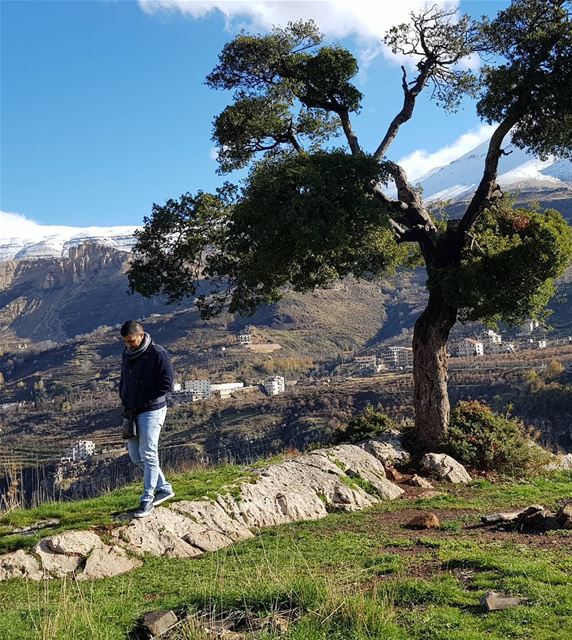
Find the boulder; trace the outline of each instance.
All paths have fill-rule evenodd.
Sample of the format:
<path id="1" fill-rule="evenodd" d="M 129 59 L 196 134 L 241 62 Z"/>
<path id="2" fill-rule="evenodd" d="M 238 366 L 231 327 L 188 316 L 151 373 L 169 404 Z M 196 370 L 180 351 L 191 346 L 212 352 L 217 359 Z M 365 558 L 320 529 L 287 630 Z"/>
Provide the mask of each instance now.
<path id="1" fill-rule="evenodd" d="M 141 565 L 141 561 L 131 557 L 121 548 L 104 545 L 95 549 L 87 558 L 83 572 L 77 575 L 77 580 L 82 580 L 95 579 L 115 576 L 129 571 Z"/>
<path id="2" fill-rule="evenodd" d="M 189 544 L 183 538 L 197 526 L 193 521 L 179 513 L 163 507 L 156 507 L 150 515 L 144 518 L 134 519 L 127 525 L 116 529 L 111 535 L 116 539 L 124 543 L 127 549 L 138 555 L 149 554 L 155 556 L 177 557 L 182 558 L 194 557 L 202 554 L 202 550 Z"/>
<path id="3" fill-rule="evenodd" d="M 53 576 L 59 578 L 78 570 L 83 560 L 82 556 L 74 555 L 68 555 L 56 552 L 51 549 L 49 545 L 50 538 L 40 540 L 35 546 L 34 551 L 35 555 L 39 558 L 44 570 Z"/>
<path id="4" fill-rule="evenodd" d="M 358 445 L 377 459 L 385 466 L 404 465 L 410 461 L 410 455 L 404 448 L 402 442 L 400 433 L 394 430 L 389 432 L 382 434 L 376 438 L 359 443 Z"/>
<path id="5" fill-rule="evenodd" d="M 15 578 L 25 578 L 35 580 L 40 580 L 45 577 L 36 558 L 20 550 L 0 556 L 0 581 Z"/>
<path id="6" fill-rule="evenodd" d="M 103 543 L 99 537 L 95 533 L 88 531 L 81 531 L 71 530 L 50 537 L 45 539 L 47 546 L 54 552 L 60 554 L 74 554 L 82 556 L 86 556 L 94 549 L 103 547 Z"/>
<path id="7" fill-rule="evenodd" d="M 420 462 L 421 467 L 425 470 L 438 478 L 457 484 L 461 483 L 466 484 L 472 481 L 464 466 L 451 457 L 442 453 L 429 453 L 424 455 Z"/>

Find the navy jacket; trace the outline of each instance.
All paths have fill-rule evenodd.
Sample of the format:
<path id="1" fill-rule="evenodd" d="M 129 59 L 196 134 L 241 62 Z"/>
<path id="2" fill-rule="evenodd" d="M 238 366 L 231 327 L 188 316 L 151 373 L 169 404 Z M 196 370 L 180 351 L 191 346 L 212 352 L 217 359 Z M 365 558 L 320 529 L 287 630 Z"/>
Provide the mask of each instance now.
<path id="1" fill-rule="evenodd" d="M 156 344 L 152 343 L 147 350 L 135 359 L 131 359 L 127 356 L 126 349 L 123 353 L 122 370 L 119 391 L 122 403 L 125 409 L 135 409 L 137 413 L 154 410 L 166 406 L 166 394 L 171 392 L 173 384 L 173 371 L 169 356 L 165 349 Z"/>

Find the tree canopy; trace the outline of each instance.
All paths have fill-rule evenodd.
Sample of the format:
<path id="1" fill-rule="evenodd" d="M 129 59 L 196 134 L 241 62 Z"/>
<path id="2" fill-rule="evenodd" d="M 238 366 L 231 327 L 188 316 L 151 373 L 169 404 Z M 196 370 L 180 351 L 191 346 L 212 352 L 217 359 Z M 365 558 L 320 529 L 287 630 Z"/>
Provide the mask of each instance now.
<path id="1" fill-rule="evenodd" d="M 559 212 L 517 209 L 496 184 L 498 165 L 508 133 L 514 144 L 540 156 L 572 157 L 572 21 L 570 0 L 515 0 L 494 18 L 477 21 L 435 5 L 388 31 L 384 42 L 395 53 L 411 57 L 413 65 L 402 68 L 402 106 L 385 129 L 380 128 L 380 141 L 375 149 L 363 150 L 351 122 L 359 114 L 362 95 L 353 82 L 359 68 L 355 57 L 344 48 L 326 43 L 314 22 L 296 22 L 262 35 L 240 34 L 222 48 L 217 66 L 206 79 L 210 88 L 232 92 L 232 102 L 214 119 L 213 136 L 219 150 L 219 170 L 222 174 L 248 167 L 248 175 L 241 185 L 226 184 L 214 194 L 189 194 L 156 206 L 140 232 L 129 276 L 131 289 L 147 295 L 166 294 L 172 303 L 193 295 L 205 318 L 223 310 L 251 314 L 259 304 L 277 301 L 288 289 L 303 291 L 326 286 L 350 274 L 367 279 L 394 272 L 399 265 L 426 265 L 430 303 L 416 325 L 413 351 L 430 350 L 439 358 L 425 361 L 424 369 L 443 368 L 444 344 L 456 319 L 517 322 L 540 314 L 554 290 L 554 281 L 572 260 L 572 234 Z M 402 125 L 414 115 L 418 96 L 426 89 L 444 109 L 456 110 L 466 95 L 474 97 L 478 116 L 495 125 L 484 164 L 482 177 L 462 217 L 445 220 L 429 208 L 402 168 L 389 157 L 389 150 Z M 474 73 L 460 63 L 469 55 L 481 55 L 484 64 Z M 418 363 L 416 385 L 427 376 Z M 397 197 L 389 196 L 388 184 L 394 184 Z M 438 420 L 447 422 L 449 411 L 443 411 Z M 446 384 L 431 384 L 427 388 L 446 388 Z"/>

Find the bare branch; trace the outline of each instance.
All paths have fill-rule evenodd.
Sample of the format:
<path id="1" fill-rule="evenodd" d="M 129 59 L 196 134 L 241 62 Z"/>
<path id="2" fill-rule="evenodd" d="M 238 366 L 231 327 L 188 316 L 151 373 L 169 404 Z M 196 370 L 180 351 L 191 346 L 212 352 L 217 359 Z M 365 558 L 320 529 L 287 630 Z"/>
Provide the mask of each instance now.
<path id="1" fill-rule="evenodd" d="M 337 111 L 341 121 L 343 130 L 349 145 L 352 155 L 357 155 L 361 154 L 361 149 L 358 140 L 357 136 L 354 131 L 352 127 L 350 119 L 348 110 L 344 108 Z"/>
<path id="2" fill-rule="evenodd" d="M 530 99 L 530 93 L 522 93 L 505 118 L 498 126 L 491 137 L 485 161 L 485 165 L 482 178 L 477 189 L 458 226 L 459 239 L 462 247 L 466 240 L 466 235 L 472 228 L 483 211 L 492 205 L 502 194 L 496 182 L 499 160 L 503 152 L 501 146 L 505 137 L 526 111 L 527 105 Z"/>

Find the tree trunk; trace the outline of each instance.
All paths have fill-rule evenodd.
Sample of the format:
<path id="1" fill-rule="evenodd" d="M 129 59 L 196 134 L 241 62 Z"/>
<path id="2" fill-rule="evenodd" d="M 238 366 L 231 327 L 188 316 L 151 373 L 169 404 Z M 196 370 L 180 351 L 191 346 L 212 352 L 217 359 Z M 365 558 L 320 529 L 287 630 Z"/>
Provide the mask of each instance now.
<path id="1" fill-rule="evenodd" d="M 421 450 L 427 452 L 435 451 L 438 442 L 444 434 L 448 426 L 450 414 L 450 407 L 447 386 L 448 377 L 447 370 L 447 342 L 450 331 L 457 319 L 457 309 L 447 304 L 444 300 L 439 290 L 432 290 L 427 307 L 415 323 L 413 339 L 414 379 L 414 399 L 416 438 Z"/>

